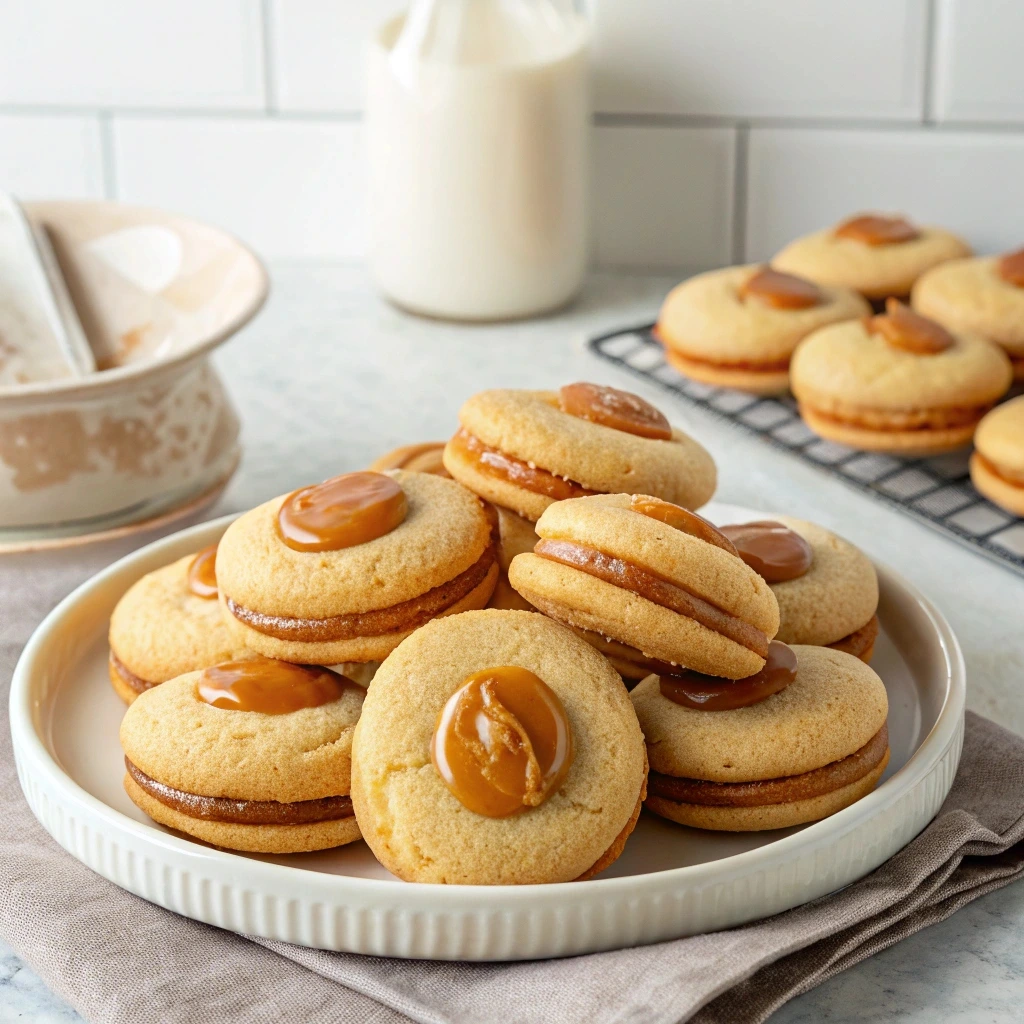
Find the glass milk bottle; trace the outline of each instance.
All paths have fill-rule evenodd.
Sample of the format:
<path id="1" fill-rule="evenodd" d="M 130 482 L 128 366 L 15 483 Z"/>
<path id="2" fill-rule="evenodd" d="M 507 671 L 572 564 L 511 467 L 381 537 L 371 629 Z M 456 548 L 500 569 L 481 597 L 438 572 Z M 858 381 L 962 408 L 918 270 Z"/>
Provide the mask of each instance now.
<path id="1" fill-rule="evenodd" d="M 415 312 L 443 318 L 481 320 L 523 317 L 559 307 L 578 291 L 587 262 L 587 191 L 590 121 L 586 23 L 568 0 L 415 0 L 408 13 L 383 25 L 372 42 L 369 57 L 366 127 L 369 170 L 369 252 L 371 269 L 380 288 L 392 301 Z"/>

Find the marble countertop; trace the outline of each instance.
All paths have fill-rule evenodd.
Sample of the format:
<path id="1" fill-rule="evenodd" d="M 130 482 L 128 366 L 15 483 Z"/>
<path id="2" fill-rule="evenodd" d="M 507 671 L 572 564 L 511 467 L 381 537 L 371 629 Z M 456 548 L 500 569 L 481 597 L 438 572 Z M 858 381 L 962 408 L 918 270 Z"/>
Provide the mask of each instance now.
<path id="1" fill-rule="evenodd" d="M 552 387 L 578 378 L 602 381 L 645 394 L 711 449 L 720 469 L 718 499 L 815 520 L 840 532 L 907 577 L 942 609 L 962 642 L 968 670 L 968 707 L 1024 733 L 1024 629 L 1024 579 L 761 441 L 620 373 L 583 350 L 585 336 L 651 318 L 674 279 L 606 273 L 592 276 L 580 300 L 567 311 L 545 319 L 504 325 L 456 325 L 413 318 L 377 299 L 363 269 L 357 266 L 275 267 L 273 293 L 265 313 L 215 357 L 242 416 L 244 455 L 241 469 L 210 515 L 242 509 L 313 480 L 360 467 L 398 444 L 450 435 L 461 400 L 484 387 Z M 1024 885 L 1015 885 L 981 898 L 947 920 L 881 953 L 791 1002 L 772 1018 L 773 1024 L 874 1022 L 883 1019 L 973 1024 L 1020 1021 L 1024 981 Z M 39 1024 L 80 1020 L 72 1009 L 45 988 L 12 951 L 0 944 L 0 1024 L 18 1020 Z"/>

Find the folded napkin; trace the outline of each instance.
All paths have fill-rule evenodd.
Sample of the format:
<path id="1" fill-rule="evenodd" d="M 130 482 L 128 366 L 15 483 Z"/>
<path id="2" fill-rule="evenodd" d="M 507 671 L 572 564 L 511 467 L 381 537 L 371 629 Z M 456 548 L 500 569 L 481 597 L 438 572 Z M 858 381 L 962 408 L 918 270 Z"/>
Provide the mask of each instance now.
<path id="1" fill-rule="evenodd" d="M 179 917 L 127 893 L 89 871 L 58 847 L 30 815 L 17 783 L 8 728 L 0 731 L 0 933 L 46 982 L 88 1020 L 108 1024 L 188 1024 L 229 1020 L 238 1024 L 333 1024 L 340 1020 L 365 1024 L 517 1024 L 521 1022 L 668 1024 L 689 1020 L 704 1024 L 760 1022 L 789 999 L 878 951 L 948 916 L 969 901 L 1024 875 L 1024 740 L 969 712 L 962 760 L 954 786 L 938 816 L 916 840 L 871 875 L 837 893 L 762 922 L 731 930 L 642 947 L 567 959 L 506 964 L 465 964 L 394 960 L 324 952 L 262 940 L 251 940 Z M 45 554 L 5 560 L 0 600 L 0 697 L 4 710 L 15 660 L 33 627 L 61 596 L 115 554 L 107 547 L 68 559 Z"/>

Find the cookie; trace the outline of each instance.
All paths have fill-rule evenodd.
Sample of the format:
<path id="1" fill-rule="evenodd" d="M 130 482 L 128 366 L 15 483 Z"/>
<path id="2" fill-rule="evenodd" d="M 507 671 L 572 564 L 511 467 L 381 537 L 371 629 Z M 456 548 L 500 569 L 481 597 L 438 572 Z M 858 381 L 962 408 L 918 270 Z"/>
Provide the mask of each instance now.
<path id="1" fill-rule="evenodd" d="M 508 568 L 513 558 L 520 553 L 532 551 L 539 538 L 535 532 L 534 523 L 505 508 L 498 506 L 490 505 L 496 518 L 497 526 L 497 546 L 498 558 L 501 571 L 493 593 L 487 607 L 508 610 L 533 610 L 533 608 L 510 584 L 507 576 Z"/>
<path id="2" fill-rule="evenodd" d="M 939 325 L 910 311 L 896 300 L 889 300 L 886 314 L 822 328 L 798 345 L 791 367 L 791 385 L 805 423 L 819 436 L 855 448 L 904 455 L 926 455 L 952 450 L 969 443 L 981 418 L 1010 386 L 1012 371 L 1004 351 L 978 335 L 952 334 Z"/>
<path id="3" fill-rule="evenodd" d="M 804 277 L 822 285 L 854 289 L 870 300 L 880 300 L 892 296 L 906 299 L 918 277 L 945 261 L 971 255 L 971 249 L 964 240 L 941 228 L 915 226 L 902 217 L 874 214 L 859 214 L 833 227 L 797 239 L 781 250 L 770 262 L 776 270 Z"/>
<path id="4" fill-rule="evenodd" d="M 444 467 L 442 458 L 445 442 L 425 442 L 401 446 L 379 457 L 367 468 L 371 471 L 380 472 L 396 469 L 428 473 L 446 477 L 450 475 Z"/>
<path id="5" fill-rule="evenodd" d="M 640 490 L 687 507 L 697 507 L 709 500 L 715 490 L 716 470 L 710 455 L 698 443 L 670 424 L 658 410 L 636 395 L 595 384 L 571 384 L 558 391 L 487 390 L 472 397 L 460 408 L 460 429 L 445 448 L 444 463 L 452 476 L 480 496 L 533 522 L 555 501 L 592 494 Z"/>
<path id="6" fill-rule="evenodd" d="M 787 644 L 829 646 L 870 662 L 879 628 L 876 612 L 879 598 L 877 575 L 871 561 L 858 548 L 817 524 L 780 515 L 769 520 L 719 527 L 732 542 L 745 562 L 767 581 L 778 602 L 780 622 L 775 639 Z"/>
<path id="7" fill-rule="evenodd" d="M 109 627 L 109 675 L 113 688 L 126 703 L 131 703 L 142 692 L 179 675 L 235 658 L 245 657 L 250 653 L 223 621 L 217 599 L 217 587 L 214 565 L 216 545 L 147 574 L 131 586 L 114 608 Z"/>
<path id="8" fill-rule="evenodd" d="M 975 437 L 976 451 L 971 455 L 970 467 L 971 479 L 978 491 L 990 500 L 1015 515 L 1024 517 L 1024 396 L 1019 396 L 990 411 L 979 425 Z"/>
<path id="9" fill-rule="evenodd" d="M 770 642 L 778 627 L 778 606 L 769 586 L 741 560 L 730 542 L 710 523 L 693 513 L 650 496 L 619 494 L 580 498 L 552 504 L 537 523 L 539 541 L 534 553 L 518 555 L 508 571 L 511 584 L 536 608 L 566 624 L 636 648 L 646 657 L 739 679 L 761 669 Z"/>
<path id="10" fill-rule="evenodd" d="M 382 665 L 368 693 L 353 744 L 352 797 L 362 834 L 380 863 L 407 881 L 464 884 L 533 884 L 587 878 L 608 866 L 620 853 L 639 815 L 647 769 L 644 741 L 622 683 L 604 658 L 564 627 L 534 612 L 483 610 L 433 621 L 404 641 Z"/>
<path id="11" fill-rule="evenodd" d="M 360 838 L 350 795 L 352 738 L 366 691 L 329 669 L 306 667 L 264 659 L 230 662 L 180 676 L 140 695 L 127 711 L 119 731 L 127 768 L 123 786 L 133 802 L 158 823 L 223 848 L 263 853 L 292 853 L 336 847 Z"/>
<path id="12" fill-rule="evenodd" d="M 499 573 L 489 517 L 478 498 L 454 481 L 434 475 L 397 470 L 388 474 L 352 473 L 268 502 L 238 518 L 222 537 L 217 560 L 223 615 L 239 642 L 268 657 L 305 664 L 331 664 L 383 660 L 405 636 L 431 618 L 485 606 Z"/>
<path id="13" fill-rule="evenodd" d="M 663 817 L 692 827 L 730 831 L 754 831 L 788 827 L 830 816 L 870 792 L 880 780 L 890 756 L 886 723 L 888 706 L 884 684 L 869 666 L 851 655 L 824 647 L 796 646 L 792 648 L 776 643 L 779 664 L 787 670 L 782 687 L 753 703 L 727 710 L 712 710 L 676 702 L 686 698 L 686 687 L 674 689 L 652 674 L 629 694 L 649 747 L 650 771 L 646 808 Z M 691 691 L 699 697 L 715 688 L 699 680 Z M 721 681 L 723 687 L 745 685 Z"/>
<path id="14" fill-rule="evenodd" d="M 1002 346 L 1013 364 L 1015 379 L 1024 381 L 1024 249 L 1001 256 L 970 258 L 949 261 L 927 272 L 914 285 L 911 300 L 914 309 L 954 332 L 979 334 Z"/>
<path id="15" fill-rule="evenodd" d="M 762 395 L 780 394 L 789 388 L 789 361 L 798 343 L 811 332 L 828 324 L 868 314 L 871 306 L 857 293 L 847 288 L 821 286 L 758 264 L 720 269 L 695 276 L 676 287 L 664 301 L 655 332 L 665 347 L 667 361 L 684 375 L 701 382 Z"/>

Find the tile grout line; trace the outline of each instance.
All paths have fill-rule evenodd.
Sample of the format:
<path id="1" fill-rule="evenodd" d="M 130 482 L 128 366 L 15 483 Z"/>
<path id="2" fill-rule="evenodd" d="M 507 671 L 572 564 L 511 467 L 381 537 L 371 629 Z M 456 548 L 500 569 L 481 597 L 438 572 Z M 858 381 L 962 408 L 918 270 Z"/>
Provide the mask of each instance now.
<path id="1" fill-rule="evenodd" d="M 747 195 L 748 191 L 749 141 L 750 128 L 747 124 L 739 124 L 736 129 L 733 176 L 731 251 L 731 263 L 738 264 L 745 262 L 746 240 Z"/>
<path id="2" fill-rule="evenodd" d="M 116 200 L 118 196 L 118 184 L 117 179 L 113 116 L 111 110 L 101 110 L 98 115 L 101 149 L 104 191 L 105 198 L 109 200 Z"/>
<path id="3" fill-rule="evenodd" d="M 264 113 L 269 116 L 274 117 L 279 114 L 275 86 L 276 78 L 274 65 L 272 39 L 273 35 L 273 21 L 271 9 L 271 0 L 260 0 L 261 35 L 262 39 L 261 58 L 264 98 Z"/>

